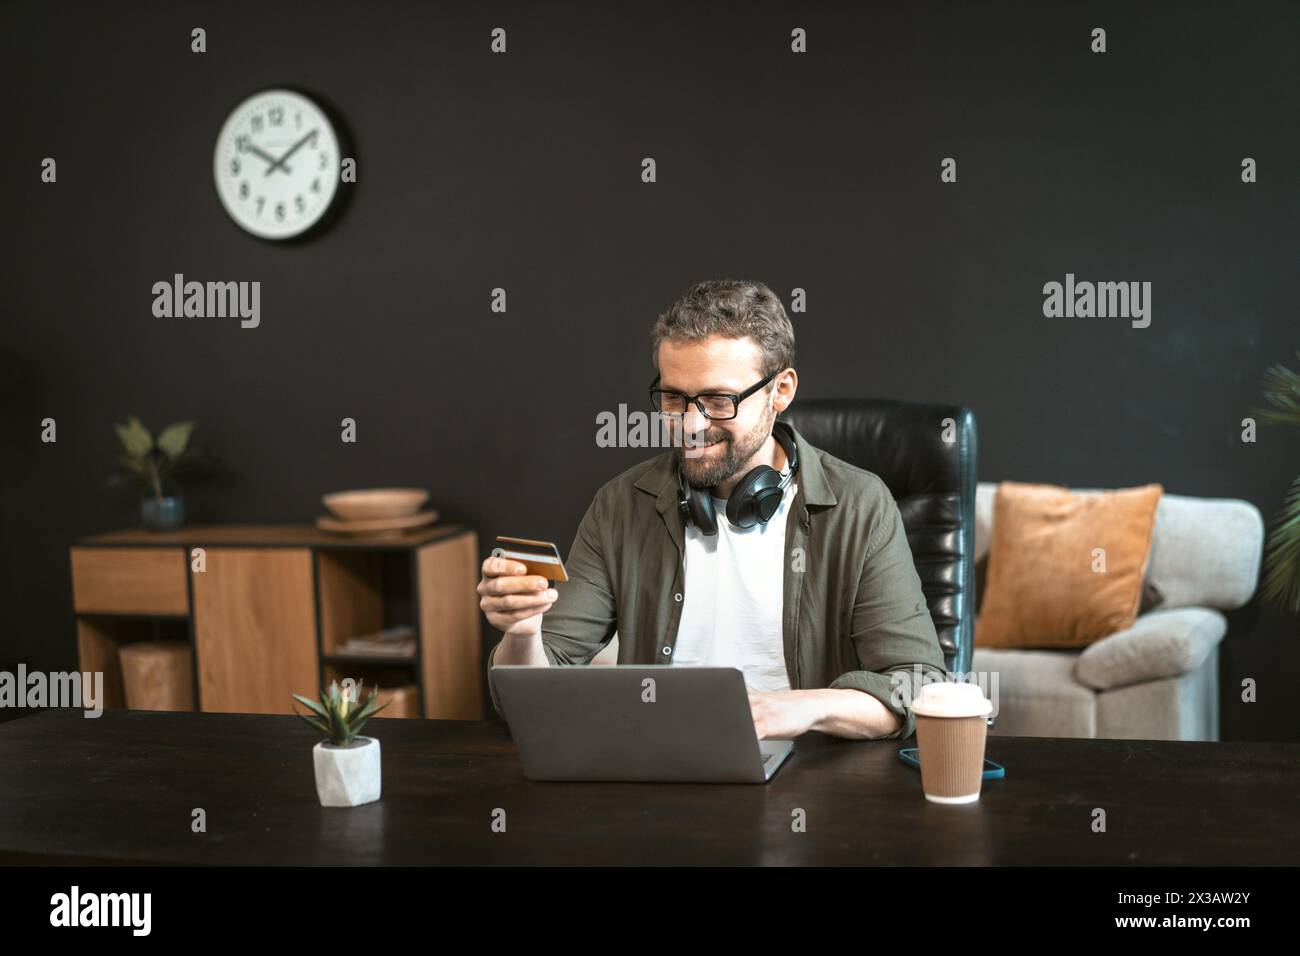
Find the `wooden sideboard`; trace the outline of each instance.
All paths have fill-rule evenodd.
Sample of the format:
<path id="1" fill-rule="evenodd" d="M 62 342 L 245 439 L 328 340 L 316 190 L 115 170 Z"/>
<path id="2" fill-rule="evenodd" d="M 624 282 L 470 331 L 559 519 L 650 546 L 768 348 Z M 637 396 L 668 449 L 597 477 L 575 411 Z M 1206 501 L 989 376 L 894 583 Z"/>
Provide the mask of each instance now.
<path id="1" fill-rule="evenodd" d="M 214 525 L 161 533 L 138 529 L 86 537 L 69 550 L 81 670 L 103 672 L 105 707 L 126 707 L 119 650 L 124 643 L 161 638 L 187 641 L 193 652 L 194 696 L 202 712 L 293 713 L 292 693 L 314 698 L 323 685 L 350 677 L 369 686 L 417 688 L 420 713 L 429 718 L 478 720 L 484 717 L 481 617 L 478 601 L 479 558 L 476 532 L 459 525 L 437 525 L 397 537 L 341 536 L 298 525 Z M 416 652 L 409 658 L 345 655 L 338 650 L 348 638 L 406 624 L 416 631 Z"/>

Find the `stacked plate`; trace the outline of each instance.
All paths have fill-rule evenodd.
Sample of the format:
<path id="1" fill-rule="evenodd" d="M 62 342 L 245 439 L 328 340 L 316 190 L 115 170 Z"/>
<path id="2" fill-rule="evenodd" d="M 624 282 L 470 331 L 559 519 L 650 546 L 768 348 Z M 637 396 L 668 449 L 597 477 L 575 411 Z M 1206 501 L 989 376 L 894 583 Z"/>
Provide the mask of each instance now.
<path id="1" fill-rule="evenodd" d="M 319 517 L 316 524 L 322 530 L 343 534 L 395 536 L 407 531 L 420 528 L 437 521 L 438 511 L 421 509 L 429 497 L 425 490 L 406 488 L 384 488 L 337 492 L 323 496 L 322 501 L 332 514 Z"/>

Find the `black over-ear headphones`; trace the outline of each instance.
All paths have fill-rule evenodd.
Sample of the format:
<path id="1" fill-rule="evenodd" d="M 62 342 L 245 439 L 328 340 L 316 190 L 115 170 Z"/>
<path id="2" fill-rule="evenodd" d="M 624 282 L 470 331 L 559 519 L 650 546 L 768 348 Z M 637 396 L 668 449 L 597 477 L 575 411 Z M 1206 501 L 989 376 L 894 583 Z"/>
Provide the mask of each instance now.
<path id="1" fill-rule="evenodd" d="M 731 523 L 741 528 L 748 528 L 760 523 L 766 524 L 779 508 L 785 489 L 792 479 L 798 466 L 798 455 L 793 430 L 786 422 L 774 421 L 772 434 L 784 450 L 789 463 L 784 477 L 769 465 L 760 465 L 749 471 L 738 483 L 727 501 L 726 516 Z M 696 489 L 688 483 L 679 465 L 678 472 L 679 494 L 678 505 L 684 519 L 707 535 L 715 535 L 717 531 L 717 520 L 710 489 Z"/>

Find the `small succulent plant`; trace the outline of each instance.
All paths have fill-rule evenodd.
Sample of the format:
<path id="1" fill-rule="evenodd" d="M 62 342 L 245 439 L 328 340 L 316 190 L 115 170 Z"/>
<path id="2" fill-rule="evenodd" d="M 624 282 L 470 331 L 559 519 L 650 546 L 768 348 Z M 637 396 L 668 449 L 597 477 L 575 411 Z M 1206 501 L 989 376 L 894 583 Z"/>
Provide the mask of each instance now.
<path id="1" fill-rule="evenodd" d="M 304 714 L 295 710 L 296 714 L 315 729 L 324 734 L 332 745 L 341 747 L 350 745 L 370 717 L 386 707 L 388 703 L 376 705 L 378 687 L 373 688 L 364 704 L 360 703 L 361 684 L 357 684 L 355 693 L 349 688 L 341 690 L 337 681 L 332 681 L 328 691 L 322 690 L 319 702 L 293 693 L 294 699 L 308 707 L 313 713 Z"/>

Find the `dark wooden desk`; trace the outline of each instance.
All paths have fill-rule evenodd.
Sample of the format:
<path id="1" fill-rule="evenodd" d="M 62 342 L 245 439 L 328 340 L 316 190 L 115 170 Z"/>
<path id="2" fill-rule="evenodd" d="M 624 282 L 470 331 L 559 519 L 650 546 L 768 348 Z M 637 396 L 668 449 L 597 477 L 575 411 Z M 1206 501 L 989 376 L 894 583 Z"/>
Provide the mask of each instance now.
<path id="1" fill-rule="evenodd" d="M 848 741 L 812 733 L 798 740 L 792 757 L 769 785 L 534 783 L 524 778 L 506 728 L 494 722 L 375 719 L 367 728 L 382 742 L 383 798 L 374 804 L 352 809 L 320 808 L 314 789 L 310 729 L 295 717 L 108 710 L 96 720 L 68 710 L 46 712 L 0 725 L 0 862 L 239 864 L 516 864 L 652 865 L 669 864 L 933 864 L 956 865 L 1098 864 L 1293 865 L 1300 861 L 1300 744 L 1064 740 L 992 737 L 989 754 L 1007 766 L 1006 779 L 986 782 L 980 803 L 943 807 L 923 800 L 918 773 L 897 760 L 898 742 Z M 207 833 L 191 832 L 192 809 L 206 810 Z M 1107 833 L 1091 832 L 1095 807 L 1107 811 Z M 506 811 L 507 833 L 491 831 L 495 808 Z M 791 832 L 792 812 L 806 812 L 807 833 Z"/>

